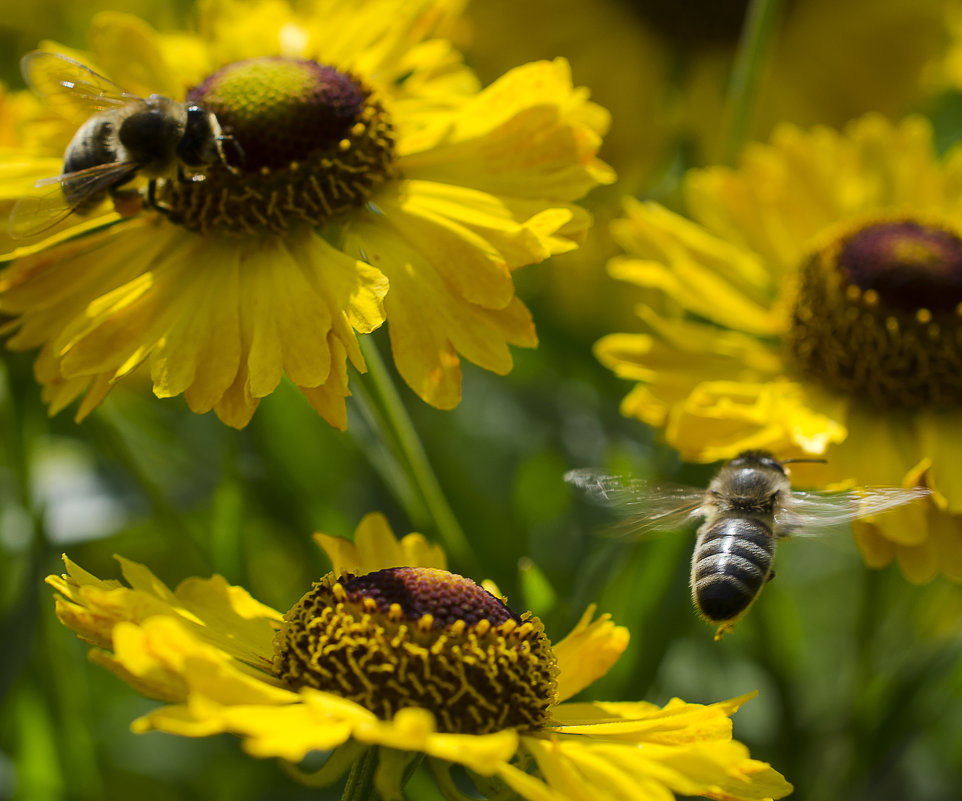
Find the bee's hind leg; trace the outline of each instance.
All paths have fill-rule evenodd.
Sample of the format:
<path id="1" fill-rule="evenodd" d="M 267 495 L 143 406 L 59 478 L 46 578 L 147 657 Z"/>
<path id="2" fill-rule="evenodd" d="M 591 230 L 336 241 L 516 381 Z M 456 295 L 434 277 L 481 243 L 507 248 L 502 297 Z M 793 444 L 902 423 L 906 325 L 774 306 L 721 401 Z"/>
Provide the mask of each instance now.
<path id="1" fill-rule="evenodd" d="M 718 628 L 714 636 L 714 639 L 716 642 L 721 640 L 725 634 L 730 633 L 734 628 L 734 624 L 731 622 L 720 625 Z"/>
<path id="2" fill-rule="evenodd" d="M 110 193 L 115 211 L 123 218 L 130 218 L 136 216 L 144 209 L 145 202 L 143 197 L 138 190 L 130 189 L 124 190 L 114 190 Z"/>

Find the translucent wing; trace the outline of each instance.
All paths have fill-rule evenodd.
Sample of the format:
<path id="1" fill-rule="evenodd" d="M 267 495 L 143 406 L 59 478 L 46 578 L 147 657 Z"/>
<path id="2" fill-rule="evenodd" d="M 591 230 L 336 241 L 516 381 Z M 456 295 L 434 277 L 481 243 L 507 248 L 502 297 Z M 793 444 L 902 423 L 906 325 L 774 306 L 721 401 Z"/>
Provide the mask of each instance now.
<path id="1" fill-rule="evenodd" d="M 615 475 L 596 468 L 583 468 L 569 471 L 564 477 L 565 481 L 583 491 L 589 499 L 598 504 L 610 507 L 624 519 L 616 530 L 626 536 L 637 536 L 654 531 L 668 531 L 682 526 L 692 518 L 700 515 L 705 499 L 705 489 L 661 483 L 653 484 L 626 476 Z"/>
<path id="2" fill-rule="evenodd" d="M 775 513 L 775 521 L 781 532 L 794 535 L 817 534 L 818 530 L 844 525 L 857 519 L 875 515 L 931 495 L 931 490 L 921 487 L 910 488 L 888 487 L 868 487 L 855 490 L 833 493 L 794 491 L 791 500 Z"/>
<path id="3" fill-rule="evenodd" d="M 9 224 L 9 233 L 12 239 L 27 239 L 41 234 L 66 218 L 80 206 L 112 186 L 119 185 L 133 177 L 137 171 L 137 164 L 132 162 L 111 162 L 84 170 L 41 180 L 18 200 L 12 211 Z"/>
<path id="4" fill-rule="evenodd" d="M 21 59 L 21 71 L 28 85 L 39 95 L 54 102 L 62 102 L 87 113 L 123 106 L 141 100 L 138 96 L 127 92 L 116 84 L 77 61 L 60 54 L 33 50 Z"/>

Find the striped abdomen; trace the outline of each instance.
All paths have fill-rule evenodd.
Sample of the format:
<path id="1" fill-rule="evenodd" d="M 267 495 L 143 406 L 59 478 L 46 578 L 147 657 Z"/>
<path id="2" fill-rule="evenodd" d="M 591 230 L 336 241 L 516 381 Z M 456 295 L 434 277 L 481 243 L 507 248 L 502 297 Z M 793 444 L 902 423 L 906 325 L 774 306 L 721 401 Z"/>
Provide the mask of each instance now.
<path id="1" fill-rule="evenodd" d="M 720 624 L 733 622 L 746 611 L 770 577 L 775 546 L 775 540 L 770 524 L 753 517 L 721 517 L 700 529 L 692 561 L 691 585 L 694 603 L 700 613 L 710 622 Z"/>

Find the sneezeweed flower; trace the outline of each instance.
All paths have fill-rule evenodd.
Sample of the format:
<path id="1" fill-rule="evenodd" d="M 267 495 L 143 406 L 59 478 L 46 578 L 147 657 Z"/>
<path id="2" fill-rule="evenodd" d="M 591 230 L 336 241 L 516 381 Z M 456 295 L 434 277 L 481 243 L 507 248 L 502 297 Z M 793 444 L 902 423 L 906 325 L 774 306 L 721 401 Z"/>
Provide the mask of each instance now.
<path id="1" fill-rule="evenodd" d="M 383 799 L 400 799 L 403 771 L 418 754 L 427 755 L 442 787 L 451 788 L 450 765 L 465 766 L 480 789 L 538 801 L 593 797 L 603 787 L 605 797 L 629 799 L 669 798 L 674 793 L 729 799 L 781 798 L 792 790 L 782 776 L 731 738 L 731 715 L 746 698 L 705 705 L 673 700 L 662 708 L 646 703 L 564 703 L 609 669 L 628 644 L 627 631 L 589 609 L 568 637 L 552 647 L 538 618 L 513 612 L 500 597 L 445 569 L 444 554 L 414 533 L 397 541 L 382 515 L 369 515 L 360 523 L 354 543 L 317 534 L 334 567 L 284 615 L 257 602 L 242 588 L 228 585 L 223 578 L 189 579 L 172 592 L 143 566 L 120 559 L 128 585 L 98 579 L 65 558 L 68 574 L 47 579 L 58 591 L 58 618 L 95 647 L 90 656 L 146 695 L 169 703 L 133 723 L 135 732 L 160 731 L 196 738 L 229 731 L 241 737 L 247 753 L 297 765 L 312 751 L 332 751 L 322 769 L 308 778 L 315 783 L 334 781 L 364 752 L 379 756 L 375 784 Z"/>
<path id="2" fill-rule="evenodd" d="M 77 415 L 81 419 L 100 403 L 113 385 L 146 361 L 158 397 L 184 396 L 193 412 L 212 410 L 230 426 L 242 427 L 286 374 L 331 425 L 346 426 L 347 364 L 365 370 L 356 335 L 369 333 L 388 320 L 395 365 L 420 398 L 440 408 L 453 408 L 460 399 L 460 356 L 502 375 L 512 368 L 509 345 L 536 345 L 531 315 L 515 294 L 511 270 L 575 248 L 591 219 L 572 202 L 613 175 L 595 156 L 608 115 L 573 84 L 565 61 L 527 63 L 482 90 L 451 47 L 433 32 L 452 15 L 456 0 L 325 0 L 296 11 L 279 0 L 213 0 L 201 6 L 199 33 L 161 34 L 129 15 L 105 14 L 94 19 L 89 54 L 46 43 L 44 47 L 79 59 L 128 90 L 197 103 L 215 113 L 229 138 L 222 143 L 225 159 L 194 174 L 158 179 L 141 212 L 125 203 L 123 219 L 106 203 L 91 217 L 72 216 L 38 244 L 20 242 L 0 280 L 0 305 L 12 349 L 40 349 L 35 370 L 52 413 L 83 396 Z M 66 116 L 45 152 L 37 135 L 31 180 L 57 173 L 66 143 L 84 119 Z M 17 184 L 0 182 L 0 200 L 9 203 L 24 189 L 22 169 Z"/>
<path id="3" fill-rule="evenodd" d="M 623 401 L 622 412 L 664 429 L 667 441 L 691 461 L 727 460 L 746 448 L 764 448 L 782 457 L 825 456 L 827 464 L 792 466 L 796 482 L 833 486 L 924 485 L 933 490 L 930 503 L 915 503 L 854 527 L 867 563 L 879 567 L 896 559 L 910 581 L 925 582 L 939 572 L 962 582 L 962 450 L 957 443 L 962 424 L 962 349 L 962 150 L 937 159 L 928 122 L 916 117 L 894 125 L 874 115 L 857 120 L 845 130 L 780 128 L 769 145 L 748 146 L 738 169 L 716 168 L 692 171 L 685 182 L 689 220 L 654 204 L 629 203 L 616 231 L 628 254 L 609 264 L 612 275 L 652 289 L 682 315 L 646 304 L 638 310 L 649 332 L 611 335 L 597 343 L 597 356 L 620 375 L 639 382 Z"/>

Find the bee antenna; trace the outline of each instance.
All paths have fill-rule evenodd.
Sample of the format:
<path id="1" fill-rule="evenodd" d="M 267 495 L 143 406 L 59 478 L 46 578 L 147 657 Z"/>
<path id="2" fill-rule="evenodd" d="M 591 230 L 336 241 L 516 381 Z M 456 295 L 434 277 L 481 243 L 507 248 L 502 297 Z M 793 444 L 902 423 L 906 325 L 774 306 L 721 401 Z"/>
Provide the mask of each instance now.
<path id="1" fill-rule="evenodd" d="M 827 463 L 829 460 L 822 458 L 800 458 L 796 459 L 786 459 L 781 461 L 781 464 L 800 463 Z"/>

